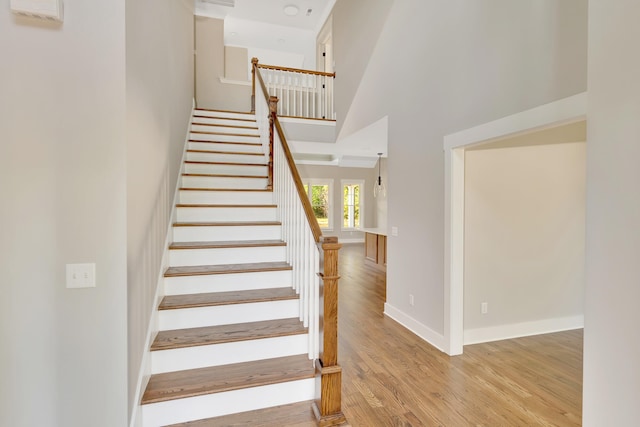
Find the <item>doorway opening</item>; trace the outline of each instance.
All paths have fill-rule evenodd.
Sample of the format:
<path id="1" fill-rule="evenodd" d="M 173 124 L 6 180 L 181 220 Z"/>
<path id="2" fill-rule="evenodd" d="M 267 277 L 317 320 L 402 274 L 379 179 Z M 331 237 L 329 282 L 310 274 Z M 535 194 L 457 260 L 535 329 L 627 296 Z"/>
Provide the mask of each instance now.
<path id="1" fill-rule="evenodd" d="M 445 277 L 444 289 L 445 301 L 444 307 L 445 311 L 445 351 L 451 355 L 462 354 L 465 341 L 464 305 L 465 263 L 465 158 L 469 150 L 477 150 L 481 146 L 499 148 L 502 141 L 509 138 L 513 141 L 527 138 L 523 136 L 586 121 L 586 93 L 573 96 L 469 129 L 444 137 L 445 165 Z M 486 330 L 474 338 L 467 336 L 467 341 L 491 340 L 490 336 L 481 336 Z M 481 305 L 478 310 L 484 310 L 485 306 Z"/>

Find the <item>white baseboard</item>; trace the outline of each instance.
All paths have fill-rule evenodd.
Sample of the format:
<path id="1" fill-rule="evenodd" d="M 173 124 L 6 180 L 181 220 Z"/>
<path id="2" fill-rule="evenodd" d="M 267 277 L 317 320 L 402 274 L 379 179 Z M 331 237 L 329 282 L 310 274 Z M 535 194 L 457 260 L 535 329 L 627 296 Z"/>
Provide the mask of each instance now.
<path id="1" fill-rule="evenodd" d="M 384 303 L 384 314 L 397 322 L 421 338 L 441 351 L 444 352 L 446 347 L 444 337 L 443 335 L 436 332 L 431 329 L 410 316 L 387 303 Z"/>
<path id="2" fill-rule="evenodd" d="M 563 331 L 584 328 L 584 315 L 574 316 L 541 320 L 489 327 L 485 328 L 467 329 L 464 332 L 464 345 L 474 344 L 530 336 Z"/>

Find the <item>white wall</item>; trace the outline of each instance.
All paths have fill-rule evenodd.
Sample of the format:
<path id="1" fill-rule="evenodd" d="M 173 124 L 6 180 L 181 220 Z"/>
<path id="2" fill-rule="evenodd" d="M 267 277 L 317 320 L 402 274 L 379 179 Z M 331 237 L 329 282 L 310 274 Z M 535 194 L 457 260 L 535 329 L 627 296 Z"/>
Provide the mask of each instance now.
<path id="1" fill-rule="evenodd" d="M 640 171 L 638 160 L 640 156 L 640 101 L 640 57 L 636 55 L 640 29 L 636 22 L 640 12 L 640 3 L 633 0 L 589 0 L 589 50 L 587 176 L 587 224 L 586 279 L 583 426 L 588 427 L 637 425 L 640 418 L 640 335 L 636 327 L 640 324 L 640 311 L 637 306 L 640 296 L 640 197 L 638 186 Z"/>
<path id="2" fill-rule="evenodd" d="M 334 89 L 334 103 L 337 119 L 337 133 L 343 137 L 359 129 L 351 130 L 345 134 L 341 134 L 341 130 L 368 65 L 377 42 L 383 30 L 389 11 L 396 0 L 350 0 L 348 1 L 337 1 L 333 9 L 332 26 L 333 52 L 335 64 L 336 79 Z M 405 40 L 398 47 L 406 44 Z"/>
<path id="3" fill-rule="evenodd" d="M 129 369 L 128 387 L 130 411 L 137 402 L 136 389 L 147 337 L 151 312 L 156 305 L 155 296 L 169 222 L 169 218 L 193 102 L 194 63 L 193 59 L 194 31 L 193 2 L 186 0 L 127 0 L 126 10 L 127 144 L 127 229 Z"/>
<path id="4" fill-rule="evenodd" d="M 322 233 L 329 236 L 336 236 L 341 240 L 359 240 L 364 241 L 364 236 L 362 232 L 356 231 L 342 231 L 341 226 L 343 217 L 342 204 L 342 197 L 341 179 L 361 179 L 365 181 L 364 188 L 364 227 L 374 227 L 375 223 L 375 204 L 373 194 L 374 173 L 373 169 L 363 168 L 352 168 L 333 166 L 301 165 L 297 165 L 300 175 L 303 180 L 309 178 L 316 178 L 320 179 L 327 178 L 333 180 L 333 196 L 332 201 L 333 205 L 332 218 L 333 230 Z"/>
<path id="5" fill-rule="evenodd" d="M 388 239 L 387 288 L 387 304 L 429 336 L 441 339 L 444 331 L 443 293 L 444 269 L 444 156 L 442 145 L 444 135 L 585 91 L 586 84 L 586 42 L 587 0 L 481 0 L 470 2 L 463 0 L 439 1 L 405 0 L 394 2 L 362 78 L 351 81 L 338 79 L 348 57 L 359 54 L 351 49 L 348 26 L 362 18 L 336 6 L 333 23 L 336 60 L 336 93 L 354 93 L 353 101 L 341 100 L 339 106 L 351 105 L 348 111 L 338 111 L 338 117 L 344 120 L 340 135 L 348 135 L 387 115 L 389 127 L 388 170 L 389 174 L 388 227 L 398 226 L 398 236 Z M 409 304 L 408 294 L 414 295 L 415 307 Z M 369 2 L 359 1 L 365 7 Z"/>
<path id="6" fill-rule="evenodd" d="M 585 143 L 573 143 L 510 147 L 495 149 L 467 150 L 465 156 L 465 224 L 464 315 L 465 343 L 481 342 L 567 329 L 566 323 L 571 320 L 577 323 L 572 327 L 581 327 L 583 321 L 585 226 Z M 481 314 L 481 305 L 485 301 L 488 305 L 488 314 Z"/>
<path id="7" fill-rule="evenodd" d="M 0 51 L 2 56 L 0 70 L 0 196 L 2 296 L 0 312 L 0 426 L 114 427 L 127 425 L 127 279 L 125 103 L 125 1 L 65 0 L 65 23 L 58 24 L 11 16 L 7 1 L 0 9 Z M 66 289 L 65 284 L 65 263 L 96 262 L 96 288 Z"/>
<path id="8" fill-rule="evenodd" d="M 251 107 L 251 86 L 222 83 L 219 79 L 225 75 L 224 54 L 224 20 L 199 16 L 195 16 L 196 68 L 195 72 L 196 86 L 196 100 L 198 108 L 217 109 L 239 111 L 249 111 Z"/>

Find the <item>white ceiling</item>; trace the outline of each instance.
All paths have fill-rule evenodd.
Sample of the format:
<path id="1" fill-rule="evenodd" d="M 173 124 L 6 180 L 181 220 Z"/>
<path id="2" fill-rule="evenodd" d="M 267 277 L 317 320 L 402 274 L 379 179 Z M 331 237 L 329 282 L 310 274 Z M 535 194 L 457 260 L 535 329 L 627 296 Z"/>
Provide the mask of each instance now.
<path id="1" fill-rule="evenodd" d="M 225 44 L 284 51 L 290 51 L 298 49 L 300 37 L 314 40 L 326 20 L 336 0 L 235 0 L 235 6 L 229 7 L 216 4 L 217 0 L 196 0 L 196 15 L 225 19 Z M 297 16 L 287 16 L 284 12 L 284 6 L 296 6 L 299 10 Z M 256 31 L 256 22 L 260 22 L 261 31 Z M 270 29 L 265 35 L 265 27 Z M 311 12 L 307 13 L 310 8 Z"/>

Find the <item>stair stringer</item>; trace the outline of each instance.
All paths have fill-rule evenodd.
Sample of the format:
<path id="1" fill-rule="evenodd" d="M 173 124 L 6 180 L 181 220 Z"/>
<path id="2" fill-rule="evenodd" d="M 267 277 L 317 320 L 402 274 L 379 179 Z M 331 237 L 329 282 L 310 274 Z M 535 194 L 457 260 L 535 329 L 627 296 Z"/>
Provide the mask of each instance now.
<path id="1" fill-rule="evenodd" d="M 185 164 L 191 131 L 191 122 L 196 109 L 194 100 L 187 128 L 185 134 L 185 140 L 183 146 L 183 150 L 180 162 L 180 168 L 176 178 L 176 183 L 171 206 L 171 211 L 165 235 L 163 254 L 161 261 L 156 283 L 156 291 L 154 297 L 154 301 L 149 318 L 149 325 L 145 339 L 143 356 L 138 371 L 138 376 L 135 394 L 133 401 L 134 403 L 129 421 L 129 427 L 143 427 L 142 413 L 140 401 L 143 393 L 148 383 L 152 373 L 152 369 L 151 364 L 152 360 L 150 348 L 154 337 L 159 330 L 159 313 L 157 308 L 164 295 L 164 272 L 169 266 L 170 255 L 169 246 L 172 241 L 173 232 L 173 224 L 176 220 L 177 216 L 177 210 L 176 206 L 179 199 L 181 178 L 185 168 Z"/>

